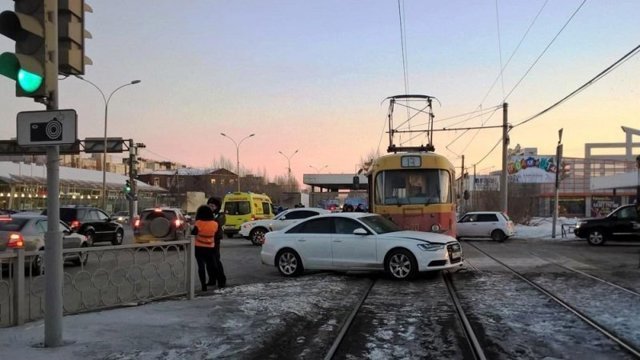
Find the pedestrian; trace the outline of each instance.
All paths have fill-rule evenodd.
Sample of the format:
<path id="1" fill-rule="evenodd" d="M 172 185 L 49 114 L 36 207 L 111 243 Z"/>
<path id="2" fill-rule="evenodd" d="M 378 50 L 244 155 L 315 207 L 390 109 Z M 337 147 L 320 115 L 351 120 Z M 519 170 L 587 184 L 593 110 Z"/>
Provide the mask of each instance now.
<path id="1" fill-rule="evenodd" d="M 207 200 L 207 204 L 213 212 L 215 221 L 218 223 L 218 228 L 215 237 L 215 246 L 213 250 L 214 260 L 214 273 L 212 277 L 210 273 L 210 284 L 214 286 L 216 281 L 219 288 L 224 288 L 226 285 L 226 277 L 224 271 L 223 265 L 220 258 L 221 241 L 223 237 L 223 227 L 226 222 L 226 217 L 223 210 L 221 212 L 221 199 L 216 197 L 211 197 Z"/>
<path id="2" fill-rule="evenodd" d="M 215 242 L 215 236 L 219 228 L 218 224 L 214 217 L 214 213 L 209 206 L 201 205 L 196 212 L 195 223 L 191 233 L 195 236 L 195 256 L 197 264 L 199 278 L 202 291 L 207 291 L 207 287 L 212 281 L 211 275 L 215 273 L 215 260 L 214 256 Z M 209 284 L 207 281 L 207 272 L 209 276 Z"/>

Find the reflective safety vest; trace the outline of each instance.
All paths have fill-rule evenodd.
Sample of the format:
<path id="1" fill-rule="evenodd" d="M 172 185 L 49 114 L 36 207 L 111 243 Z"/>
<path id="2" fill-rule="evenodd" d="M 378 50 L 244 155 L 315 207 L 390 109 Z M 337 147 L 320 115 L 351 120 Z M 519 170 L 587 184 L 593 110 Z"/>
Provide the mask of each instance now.
<path id="1" fill-rule="evenodd" d="M 195 246 L 206 247 L 212 248 L 215 247 L 214 237 L 218 229 L 218 223 L 214 220 L 202 221 L 204 220 L 196 220 L 195 225 L 198 229 L 198 233 L 195 237 Z"/>

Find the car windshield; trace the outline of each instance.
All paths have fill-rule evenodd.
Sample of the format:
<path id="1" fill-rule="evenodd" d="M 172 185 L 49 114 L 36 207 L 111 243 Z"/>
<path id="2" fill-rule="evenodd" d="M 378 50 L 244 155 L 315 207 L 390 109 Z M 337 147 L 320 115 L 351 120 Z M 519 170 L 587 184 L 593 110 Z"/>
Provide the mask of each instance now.
<path id="1" fill-rule="evenodd" d="M 25 218 L 0 218 L 0 231 L 20 231 L 29 219 Z"/>
<path id="2" fill-rule="evenodd" d="M 383 234 L 385 233 L 401 231 L 402 229 L 397 225 L 390 220 L 381 216 L 377 215 L 373 215 L 369 216 L 365 216 L 358 219 L 363 222 L 378 234 Z"/>

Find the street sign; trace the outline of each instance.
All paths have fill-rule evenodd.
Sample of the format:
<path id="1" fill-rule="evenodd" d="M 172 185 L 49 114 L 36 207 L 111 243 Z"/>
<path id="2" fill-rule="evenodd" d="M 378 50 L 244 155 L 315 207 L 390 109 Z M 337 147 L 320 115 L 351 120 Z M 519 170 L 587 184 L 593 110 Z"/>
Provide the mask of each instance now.
<path id="1" fill-rule="evenodd" d="M 104 146 L 105 142 L 105 138 L 85 138 L 84 143 L 84 153 L 103 153 L 105 148 Z M 124 150 L 124 142 L 123 138 L 119 137 L 109 137 L 106 139 L 107 151 L 109 153 L 122 153 Z"/>
<path id="2" fill-rule="evenodd" d="M 77 115 L 75 110 L 72 109 L 68 110 L 33 111 L 19 112 L 17 116 L 17 141 L 19 146 L 35 146 L 54 145 L 73 144 L 77 142 Z"/>

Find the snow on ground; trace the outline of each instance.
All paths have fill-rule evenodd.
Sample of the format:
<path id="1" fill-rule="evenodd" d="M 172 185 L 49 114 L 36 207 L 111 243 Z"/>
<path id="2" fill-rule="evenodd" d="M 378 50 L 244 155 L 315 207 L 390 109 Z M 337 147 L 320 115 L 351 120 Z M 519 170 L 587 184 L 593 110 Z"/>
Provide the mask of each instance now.
<path id="1" fill-rule="evenodd" d="M 528 225 L 515 224 L 516 233 L 514 238 L 523 239 L 563 240 L 574 240 L 578 239 L 573 233 L 573 227 L 571 230 L 563 239 L 562 234 L 562 224 L 575 225 L 579 219 L 576 218 L 571 218 L 559 217 L 556 222 L 556 239 L 552 238 L 553 223 L 552 218 L 532 218 Z"/>

